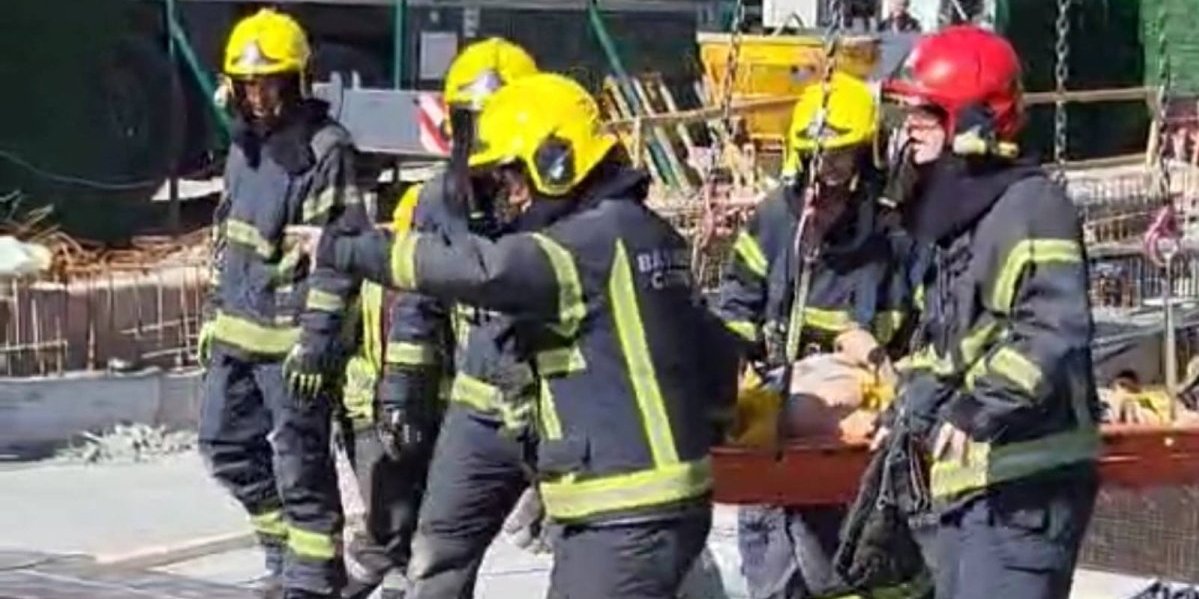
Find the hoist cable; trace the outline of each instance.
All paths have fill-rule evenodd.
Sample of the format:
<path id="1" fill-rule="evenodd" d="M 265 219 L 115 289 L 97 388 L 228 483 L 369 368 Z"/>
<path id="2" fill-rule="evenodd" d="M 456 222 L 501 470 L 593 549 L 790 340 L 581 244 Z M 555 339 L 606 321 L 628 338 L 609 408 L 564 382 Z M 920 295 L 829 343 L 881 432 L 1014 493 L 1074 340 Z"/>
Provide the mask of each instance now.
<path id="1" fill-rule="evenodd" d="M 695 280 L 701 280 L 706 264 L 706 255 L 704 251 L 708 246 L 715 232 L 717 216 L 715 192 L 718 166 L 724 149 L 720 133 L 722 129 L 728 136 L 728 141 L 732 143 L 735 133 L 732 123 L 732 106 L 733 94 L 743 41 L 742 31 L 746 12 L 744 0 L 736 0 L 730 28 L 730 45 L 721 84 L 720 121 L 718 126 L 709 126 L 709 132 L 711 137 L 707 168 L 702 186 L 702 218 L 699 228 L 699 234 L 692 249 L 692 263 Z"/>
<path id="2" fill-rule="evenodd" d="M 808 165 L 806 186 L 802 191 L 801 207 L 792 244 L 791 265 L 791 288 L 790 306 L 782 335 L 781 393 L 785 399 L 789 396 L 794 365 L 799 358 L 799 347 L 803 331 L 807 300 L 810 290 L 810 277 L 818 246 L 809 251 L 805 236 L 814 207 L 812 200 L 818 192 L 819 178 L 818 173 L 822 166 L 825 152 L 824 141 L 824 130 L 827 125 L 827 113 L 833 75 L 835 70 L 844 15 L 842 0 L 828 0 L 829 15 L 823 38 L 823 69 L 819 83 L 821 87 L 820 105 L 814 120 L 808 130 L 815 141 L 814 153 Z M 781 460 L 784 453 L 784 440 L 787 432 L 786 419 L 780 417 L 777 422 L 775 458 Z"/>
<path id="3" fill-rule="evenodd" d="M 803 191 L 802 204 L 793 244 L 792 306 L 802 306 L 799 310 L 791 310 L 792 317 L 788 320 L 784 346 L 787 371 L 799 356 L 799 345 L 803 327 L 802 305 L 806 304 L 808 290 L 803 272 L 808 269 L 815 258 L 815 249 L 808 250 L 806 236 L 814 207 L 813 200 L 819 192 L 819 173 L 823 166 L 826 151 L 824 130 L 827 126 L 828 105 L 831 94 L 831 86 L 840 47 L 844 10 L 842 0 L 829 0 L 829 18 L 823 36 L 823 68 L 820 82 L 821 88 L 820 105 L 810 129 L 815 142 L 815 148 L 808 167 L 806 186 Z"/>
<path id="4" fill-rule="evenodd" d="M 1054 179 L 1063 187 L 1066 183 L 1066 170 L 1068 143 L 1068 114 L 1065 94 L 1066 94 L 1069 75 L 1069 63 L 1070 51 L 1069 36 L 1071 31 L 1070 22 L 1070 11 L 1073 5 L 1073 0 L 1058 0 L 1057 7 L 1055 51 L 1055 74 L 1056 90 L 1054 118 L 1054 140 L 1053 153 L 1055 165 Z"/>

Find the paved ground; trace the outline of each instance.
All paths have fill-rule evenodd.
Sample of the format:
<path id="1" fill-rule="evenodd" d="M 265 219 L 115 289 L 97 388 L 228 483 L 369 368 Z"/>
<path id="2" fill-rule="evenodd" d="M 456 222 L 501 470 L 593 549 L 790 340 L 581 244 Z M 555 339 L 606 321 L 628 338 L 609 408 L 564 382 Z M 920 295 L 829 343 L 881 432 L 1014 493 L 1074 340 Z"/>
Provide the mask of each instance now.
<path id="1" fill-rule="evenodd" d="M 0 549 L 55 554 L 121 555 L 139 550 L 244 531 L 244 521 L 237 506 L 205 476 L 200 459 L 194 455 L 180 455 L 140 464 L 80 465 L 30 465 L 0 466 Z M 550 560 L 531 556 L 500 541 L 491 550 L 482 572 L 478 598 L 544 597 Z M 260 558 L 253 549 L 231 551 L 161 568 L 162 573 L 213 583 L 240 584 L 259 574 Z M 1079 572 L 1074 599 L 1126 599 L 1145 586 L 1145 581 L 1091 572 Z M 719 509 L 711 556 L 723 572 L 736 572 L 737 565 L 729 510 Z M 743 596 L 738 581 L 725 576 L 728 598 Z"/>

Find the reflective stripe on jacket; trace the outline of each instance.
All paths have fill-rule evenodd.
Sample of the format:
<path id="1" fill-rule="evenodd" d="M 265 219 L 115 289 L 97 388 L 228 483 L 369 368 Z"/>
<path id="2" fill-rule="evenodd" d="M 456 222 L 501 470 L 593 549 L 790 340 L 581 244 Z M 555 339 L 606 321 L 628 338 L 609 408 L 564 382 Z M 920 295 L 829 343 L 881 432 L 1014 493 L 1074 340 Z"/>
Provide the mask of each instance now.
<path id="1" fill-rule="evenodd" d="M 854 326 L 860 326 L 871 332 L 884 346 L 892 341 L 904 323 L 905 314 L 911 310 L 910 292 L 902 265 L 906 263 L 909 244 L 905 237 L 880 231 L 870 234 L 858 248 L 844 252 L 825 252 L 813 263 L 808 294 L 803 307 L 803 333 L 799 343 L 827 350 L 836 335 Z M 788 203 L 791 193 L 781 188 L 762 201 L 737 237 L 721 282 L 716 310 L 729 327 L 747 343 L 752 357 L 766 358 L 766 343 L 784 336 L 801 302 L 793 302 L 794 281 L 793 242 L 798 220 Z M 869 202 L 871 198 L 863 197 L 858 201 Z"/>
<path id="2" fill-rule="evenodd" d="M 708 451 L 715 437 L 710 419 L 717 405 L 723 410 L 735 395 L 736 363 L 722 327 L 711 318 L 692 285 L 687 242 L 665 221 L 635 198 L 629 199 L 643 179 L 630 174 L 613 180 L 605 192 L 540 233 L 507 235 L 493 242 L 474 236 L 412 235 L 395 240 L 383 233 L 339 241 L 334 262 L 374 279 L 499 311 L 518 320 L 517 337 L 533 356 L 540 389 L 538 470 L 543 479 L 541 491 L 548 513 L 561 522 L 668 516 L 687 506 L 706 502 L 713 483 Z"/>
<path id="3" fill-rule="evenodd" d="M 395 308 L 392 326 L 392 343 L 400 344 L 387 354 L 395 361 L 384 381 L 385 394 L 401 404 L 409 397 L 430 393 L 428 389 L 440 387 L 440 376 L 448 376 L 445 386 L 448 399 L 465 407 L 474 415 L 516 429 L 528 420 L 528 410 L 536 399 L 536 386 L 532 384 L 532 370 L 528 362 L 516 356 L 512 319 L 496 312 L 443 300 L 416 293 L 401 293 L 401 304 Z M 463 233 L 466 229 L 463 222 L 449 213 L 444 194 L 444 172 L 422 185 L 414 215 L 414 230 L 430 234 Z M 436 356 L 435 362 L 426 363 L 425 359 Z"/>
<path id="4" fill-rule="evenodd" d="M 346 284 L 346 277 L 328 276 L 328 286 L 314 285 L 310 291 L 308 266 L 299 249 L 286 238 L 287 225 L 322 225 L 335 222 L 345 227 L 365 227 L 368 219 L 353 180 L 353 152 L 347 132 L 322 114 L 315 113 L 308 119 L 300 118 L 260 142 L 241 136 L 230 146 L 225 173 L 226 196 L 218 213 L 218 238 L 217 285 L 211 297 L 214 339 L 234 351 L 259 356 L 281 356 L 290 351 L 300 338 L 299 326 L 306 302 L 327 310 L 344 308 L 343 299 L 331 291 Z M 323 311 L 307 316 L 314 328 L 332 330 L 338 324 L 325 322 Z M 311 110 L 319 111 L 323 105 L 312 105 Z"/>
<path id="5" fill-rule="evenodd" d="M 926 315 L 915 353 L 903 364 L 902 409 L 932 410 L 971 438 L 963 455 L 946 457 L 934 462 L 930 479 L 934 496 L 943 499 L 957 498 L 992 485 L 1096 460 L 1100 446 L 1096 423 L 1099 408 L 1092 371 L 1090 343 L 1093 335 L 1088 289 L 1087 266 L 1077 210 L 1060 189 L 1040 174 L 1013 182 L 972 229 L 937 248 L 926 286 Z"/>

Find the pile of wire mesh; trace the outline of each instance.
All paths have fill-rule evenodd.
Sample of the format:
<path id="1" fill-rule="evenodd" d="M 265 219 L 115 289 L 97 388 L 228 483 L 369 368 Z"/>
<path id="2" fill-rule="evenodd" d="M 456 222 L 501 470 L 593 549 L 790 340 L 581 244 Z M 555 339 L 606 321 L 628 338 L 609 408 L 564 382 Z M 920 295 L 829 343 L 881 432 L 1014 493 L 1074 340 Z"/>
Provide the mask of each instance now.
<path id="1" fill-rule="evenodd" d="M 1101 491 L 1080 557 L 1080 563 L 1089 568 L 1119 572 L 1125 574 L 1176 580 L 1193 581 L 1199 569 L 1199 486 L 1129 489 L 1105 489 Z"/>

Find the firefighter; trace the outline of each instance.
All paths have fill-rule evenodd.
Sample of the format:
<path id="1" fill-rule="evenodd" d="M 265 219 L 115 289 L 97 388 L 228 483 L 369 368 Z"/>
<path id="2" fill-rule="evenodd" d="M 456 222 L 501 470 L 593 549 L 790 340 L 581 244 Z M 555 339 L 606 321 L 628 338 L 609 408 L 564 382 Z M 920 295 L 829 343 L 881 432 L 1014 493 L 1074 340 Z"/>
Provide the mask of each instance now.
<path id="1" fill-rule="evenodd" d="M 734 252 L 721 282 L 716 309 L 727 325 L 741 337 L 747 356 L 763 372 L 784 372 L 784 365 L 812 352 L 831 352 L 841 349 L 864 367 L 872 360 L 870 354 L 882 344 L 901 341 L 898 331 L 907 300 L 906 279 L 900 267 L 908 252 L 906 238 L 884 227 L 878 207 L 879 180 L 872 161 L 879 109 L 873 92 L 860 80 L 837 72 L 828 85 L 824 129 L 817 120 L 826 99 L 824 85 L 807 86 L 793 112 L 783 173 L 786 183 L 760 203 L 735 241 Z M 841 504 L 798 509 L 764 505 L 742 507 L 738 513 L 739 547 L 751 596 L 757 599 L 813 596 L 835 584 L 830 562 L 845 509 Z M 796 232 L 803 210 L 811 210 L 802 240 L 803 256 L 795 257 Z M 819 138 L 823 156 L 813 182 L 811 175 Z M 776 381 L 774 391 L 790 396 L 791 381 Z"/>
<path id="2" fill-rule="evenodd" d="M 406 329 L 421 331 L 450 330 L 449 341 L 438 348 L 452 367 L 445 418 L 434 450 L 425 501 L 421 507 L 409 573 L 412 598 L 473 597 L 477 576 L 485 553 L 530 482 L 529 467 L 532 437 L 530 414 L 537 390 L 530 363 L 515 356 L 512 318 L 476 307 L 424 297 L 416 309 L 405 312 Z M 502 206 L 465 171 L 477 116 L 501 87 L 538 72 L 533 58 L 515 43 L 493 37 L 468 46 L 455 59 L 447 72 L 444 99 L 450 111 L 452 154 L 449 168 L 424 185 L 413 217 L 415 230 L 428 234 L 475 233 L 492 239 L 521 226 L 512 213 L 520 208 L 515 201 Z M 532 521 L 527 528 L 536 535 L 538 522 Z M 461 212 L 469 213 L 466 219 L 452 217 Z"/>
<path id="3" fill-rule="evenodd" d="M 443 331 L 436 327 L 436 322 L 407 316 L 421 309 L 423 298 L 414 294 L 388 292 L 375 283 L 363 282 L 360 294 L 361 320 L 360 351 L 347 363 L 343 401 L 350 426 L 343 433 L 365 507 L 363 529 L 352 536 L 347 546 L 348 582 L 341 595 L 345 599 L 366 599 L 381 585 L 388 571 L 406 572 L 411 555 L 411 545 L 441 411 L 439 388 L 442 377 L 442 362 L 439 348 L 444 347 Z M 415 185 L 408 188 L 393 212 L 392 231 L 409 232 L 421 186 Z"/>
<path id="4" fill-rule="evenodd" d="M 306 71 L 310 54 L 304 31 L 292 18 L 266 8 L 235 25 L 224 55 L 224 72 L 231 82 L 236 126 L 226 163 L 224 197 L 217 210 L 215 284 L 200 335 L 201 360 L 206 366 L 199 446 L 214 477 L 226 486 L 247 511 L 265 553 L 268 572 L 263 591 L 293 599 L 334 596 L 344 579 L 339 539 L 343 520 L 330 444 L 330 402 L 312 402 L 291 391 L 285 381 L 284 362 L 298 340 L 300 316 L 308 288 L 308 261 L 284 232 L 292 224 L 319 225 L 332 222 L 349 231 L 367 225 L 367 217 L 353 182 L 353 153 L 348 133 L 326 115 L 327 106 L 307 97 Z"/>
<path id="5" fill-rule="evenodd" d="M 711 465 L 707 454 L 714 437 L 710 419 L 718 401 L 735 395 L 736 363 L 720 325 L 712 323 L 691 282 L 687 241 L 644 204 L 648 178 L 625 165 L 611 134 L 601 132 L 597 104 L 579 84 L 559 75 L 539 74 L 516 81 L 497 92 L 480 117 L 471 164 L 477 171 L 494 173 L 510 201 L 529 202 L 524 214 L 538 231 L 509 234 L 493 242 L 479 236 L 415 234 L 396 238 L 382 231 L 358 236 L 323 235 L 307 243 L 319 262 L 391 285 L 500 311 L 516 319 L 515 338 L 522 355 L 531 356 L 539 387 L 537 466 L 540 494 L 549 517 L 563 528 L 555 539 L 551 597 L 673 597 L 683 576 L 701 550 L 710 524 Z"/>
<path id="6" fill-rule="evenodd" d="M 921 39 L 893 78 L 884 83 L 884 92 L 904 107 L 902 159 L 919 176 L 904 205 L 906 227 L 920 240 L 933 244 L 933 262 L 925 282 L 924 317 L 900 389 L 898 423 L 932 441 L 931 491 L 940 512 L 935 573 L 938 598 L 1010 597 L 1056 599 L 1069 596 L 1075 561 L 1097 494 L 1098 407 L 1090 349 L 1093 331 L 1088 293 L 1088 276 L 1078 213 L 1066 195 L 1039 168 L 1020 159 L 1015 140 L 1023 124 L 1019 60 L 1010 43 L 998 35 L 975 26 L 957 26 Z"/>

